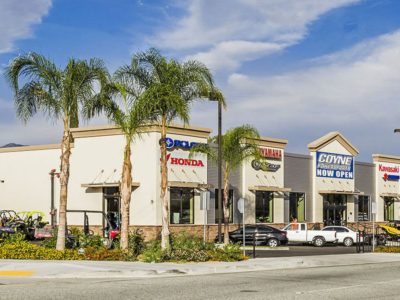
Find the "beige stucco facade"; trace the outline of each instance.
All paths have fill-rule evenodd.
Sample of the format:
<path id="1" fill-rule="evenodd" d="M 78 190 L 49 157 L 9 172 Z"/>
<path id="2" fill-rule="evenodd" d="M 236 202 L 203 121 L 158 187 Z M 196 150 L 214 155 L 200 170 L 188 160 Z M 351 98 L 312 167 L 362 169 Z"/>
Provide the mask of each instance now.
<path id="1" fill-rule="evenodd" d="M 123 153 L 125 139 L 120 130 L 112 126 L 101 126 L 97 127 L 73 129 L 74 144 L 71 153 L 70 162 L 71 166 L 68 193 L 68 210 L 95 210 L 100 211 L 104 209 L 103 196 L 103 188 L 110 187 L 118 187 L 121 176 Z M 50 177 L 49 173 L 53 168 L 59 173 L 60 155 L 60 149 L 59 145 L 0 148 L 0 179 L 4 181 L 0 186 L 1 209 L 10 209 L 18 211 L 37 210 L 45 212 L 49 221 L 50 217 Z M 143 133 L 133 141 L 131 158 L 132 162 L 133 188 L 130 212 L 130 225 L 161 225 L 161 207 L 159 199 L 160 191 L 160 153 L 159 142 L 161 135 L 159 126 L 150 126 L 143 129 Z M 173 158 L 189 159 L 189 151 L 177 148 L 169 150 L 170 158 L 168 162 L 169 174 L 169 181 L 176 187 L 185 187 L 189 186 L 195 188 L 194 211 L 194 224 L 202 224 L 203 220 L 198 191 L 200 186 L 207 183 L 207 159 L 201 155 L 196 155 L 193 159 L 202 161 L 202 166 L 171 164 Z M 211 130 L 203 128 L 187 127 L 174 125 L 168 130 L 167 138 L 191 142 L 206 143 Z M 80 225 L 83 221 L 82 215 L 70 213 L 68 217 L 68 225 Z M 101 224 L 101 216 L 92 214 L 90 224 Z M 59 185 L 56 177 L 55 207 L 58 208 L 59 193 L 58 189 Z"/>
<path id="2" fill-rule="evenodd" d="M 241 167 L 242 179 L 241 195 L 239 196 L 245 198 L 246 222 L 251 224 L 256 223 L 256 193 L 263 191 L 273 193 L 273 218 L 272 223 L 284 223 L 284 193 L 285 189 L 284 182 L 284 150 L 287 144 L 287 140 L 264 137 L 259 139 L 257 142 L 261 153 L 266 152 L 264 156 L 268 165 L 264 168 L 259 168 L 254 166 L 253 159 L 249 159 L 244 162 Z M 268 152 L 272 153 L 268 158 Z"/>
<path id="3" fill-rule="evenodd" d="M 347 199 L 347 211 L 346 222 L 354 222 L 355 211 L 354 206 L 356 194 L 359 193 L 355 189 L 354 179 L 356 175 L 354 171 L 354 157 L 358 154 L 358 150 L 338 132 L 331 132 L 308 145 L 312 159 L 312 195 L 311 195 L 313 211 L 311 219 L 312 222 L 324 222 L 324 197 L 329 194 L 334 195 L 346 195 Z M 338 169 L 332 167 L 332 176 L 325 173 L 323 168 L 318 168 L 318 163 L 322 163 L 316 159 L 318 159 L 318 153 L 325 155 L 332 155 L 333 158 L 335 154 L 344 155 L 339 157 L 341 158 L 352 157 L 351 164 L 351 173 L 346 174 L 338 173 L 337 175 Z M 341 167 L 340 163 L 329 165 L 332 166 Z"/>
<path id="4" fill-rule="evenodd" d="M 375 165 L 375 175 L 376 197 L 376 220 L 381 221 L 385 221 L 385 216 L 384 212 L 385 206 L 385 200 L 389 199 L 393 201 L 394 208 L 393 214 L 394 220 L 400 220 L 400 185 L 399 181 L 400 169 L 400 157 L 380 154 L 373 154 L 373 161 Z"/>

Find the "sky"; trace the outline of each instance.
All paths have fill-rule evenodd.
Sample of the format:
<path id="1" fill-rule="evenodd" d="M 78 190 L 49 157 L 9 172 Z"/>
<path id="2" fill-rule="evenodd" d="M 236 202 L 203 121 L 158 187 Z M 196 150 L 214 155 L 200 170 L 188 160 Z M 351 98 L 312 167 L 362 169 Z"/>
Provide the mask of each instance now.
<path id="1" fill-rule="evenodd" d="M 18 55 L 33 51 L 43 54 L 62 68 L 70 57 L 85 59 L 95 57 L 102 58 L 111 72 L 130 61 L 132 54 L 153 47 L 159 48 L 163 55 L 183 61 L 194 59 L 205 63 L 213 73 L 217 84 L 225 95 L 228 107 L 223 113 L 223 130 L 244 124 L 254 125 L 262 136 L 288 139 L 287 152 L 308 153 L 307 144 L 331 131 L 340 131 L 360 152 L 358 160 L 370 162 L 372 153 L 400 155 L 400 135 L 393 134 L 393 129 L 400 127 L 400 20 L 400 1 L 394 0 L 150 0 L 0 0 L 0 66 L 2 70 Z M 16 118 L 12 91 L 1 73 L 0 78 L 0 146 L 11 142 L 27 145 L 60 142 L 62 126 L 40 114 L 25 123 Z M 217 129 L 217 110 L 215 104 L 202 101 L 192 107 L 190 124 Z M 105 123 L 102 118 L 81 124 L 86 125 Z"/>

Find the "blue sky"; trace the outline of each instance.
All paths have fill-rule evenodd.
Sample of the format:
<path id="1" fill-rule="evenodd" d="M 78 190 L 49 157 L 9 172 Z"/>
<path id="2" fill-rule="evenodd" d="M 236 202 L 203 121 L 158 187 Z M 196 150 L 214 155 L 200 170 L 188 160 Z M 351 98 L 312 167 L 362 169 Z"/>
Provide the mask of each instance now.
<path id="1" fill-rule="evenodd" d="M 102 57 L 111 71 L 128 62 L 133 52 L 157 46 L 165 55 L 183 60 L 198 59 L 210 67 L 228 102 L 228 109 L 224 114 L 224 128 L 249 123 L 257 127 L 262 135 L 289 139 L 288 151 L 307 153 L 307 143 L 330 131 L 339 130 L 360 150 L 359 160 L 371 161 L 371 153 L 400 154 L 400 136 L 393 135 L 393 129 L 400 126 L 397 116 L 400 108 L 400 1 L 394 0 L 262 0 L 190 0 L 184 1 L 112 0 L 2 0 L 0 4 L 0 64 L 3 68 L 18 54 L 34 51 L 44 54 L 61 66 L 71 57 L 85 58 Z M 0 75 L 0 145 L 12 142 L 26 144 L 57 143 L 61 135 L 61 127 L 40 116 L 34 117 L 25 127 L 15 116 L 11 91 Z M 213 104 L 199 103 L 192 108 L 191 124 L 216 128 L 216 112 Z"/>

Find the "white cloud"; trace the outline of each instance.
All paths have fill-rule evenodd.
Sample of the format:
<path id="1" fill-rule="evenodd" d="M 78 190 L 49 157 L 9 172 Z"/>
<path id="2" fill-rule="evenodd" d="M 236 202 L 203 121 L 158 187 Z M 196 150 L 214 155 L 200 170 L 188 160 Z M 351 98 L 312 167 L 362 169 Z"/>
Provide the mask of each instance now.
<path id="1" fill-rule="evenodd" d="M 358 2 L 361 0 L 331 0 L 327 1 L 315 0 L 265 0 L 261 1 L 257 0 L 191 0 L 186 7 L 187 15 L 182 18 L 171 28 L 164 29 L 150 41 L 159 47 L 200 53 L 190 56 L 205 61 L 212 69 L 225 68 L 234 68 L 240 66 L 241 62 L 258 58 L 299 42 L 307 33 L 307 25 L 319 18 L 323 14 L 336 8 Z"/>
<path id="2" fill-rule="evenodd" d="M 0 3 L 0 53 L 8 52 L 12 50 L 16 40 L 32 36 L 32 25 L 40 23 L 42 19 L 48 12 L 51 5 L 51 0 L 2 0 Z"/>
<path id="3" fill-rule="evenodd" d="M 226 124 L 230 127 L 246 123 L 254 124 L 265 134 L 289 138 L 296 142 L 301 141 L 304 153 L 306 143 L 330 130 L 341 130 L 348 134 L 358 142 L 361 147 L 378 150 L 382 149 L 388 151 L 397 150 L 389 147 L 393 142 L 393 128 L 400 127 L 397 116 L 400 109 L 400 30 L 362 43 L 350 49 L 314 60 L 306 69 L 274 76 L 263 77 L 251 76 L 237 73 L 230 75 L 225 92 L 226 96 L 229 101 L 229 109 L 225 117 Z M 369 133 L 374 139 L 368 138 Z"/>

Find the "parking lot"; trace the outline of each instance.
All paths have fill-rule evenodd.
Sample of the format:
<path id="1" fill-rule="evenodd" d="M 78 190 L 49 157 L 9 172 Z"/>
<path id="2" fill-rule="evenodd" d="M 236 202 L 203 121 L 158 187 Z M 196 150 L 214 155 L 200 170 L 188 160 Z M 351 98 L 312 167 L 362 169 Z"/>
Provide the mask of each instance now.
<path id="1" fill-rule="evenodd" d="M 326 246 L 322 247 L 308 246 L 299 245 L 291 246 L 286 247 L 279 247 L 270 249 L 262 248 L 256 248 L 256 258 L 279 257 L 303 256 L 322 255 L 345 254 L 352 254 L 356 253 L 356 246 L 349 247 L 339 246 Z M 246 250 L 246 255 L 253 257 L 253 250 Z"/>

